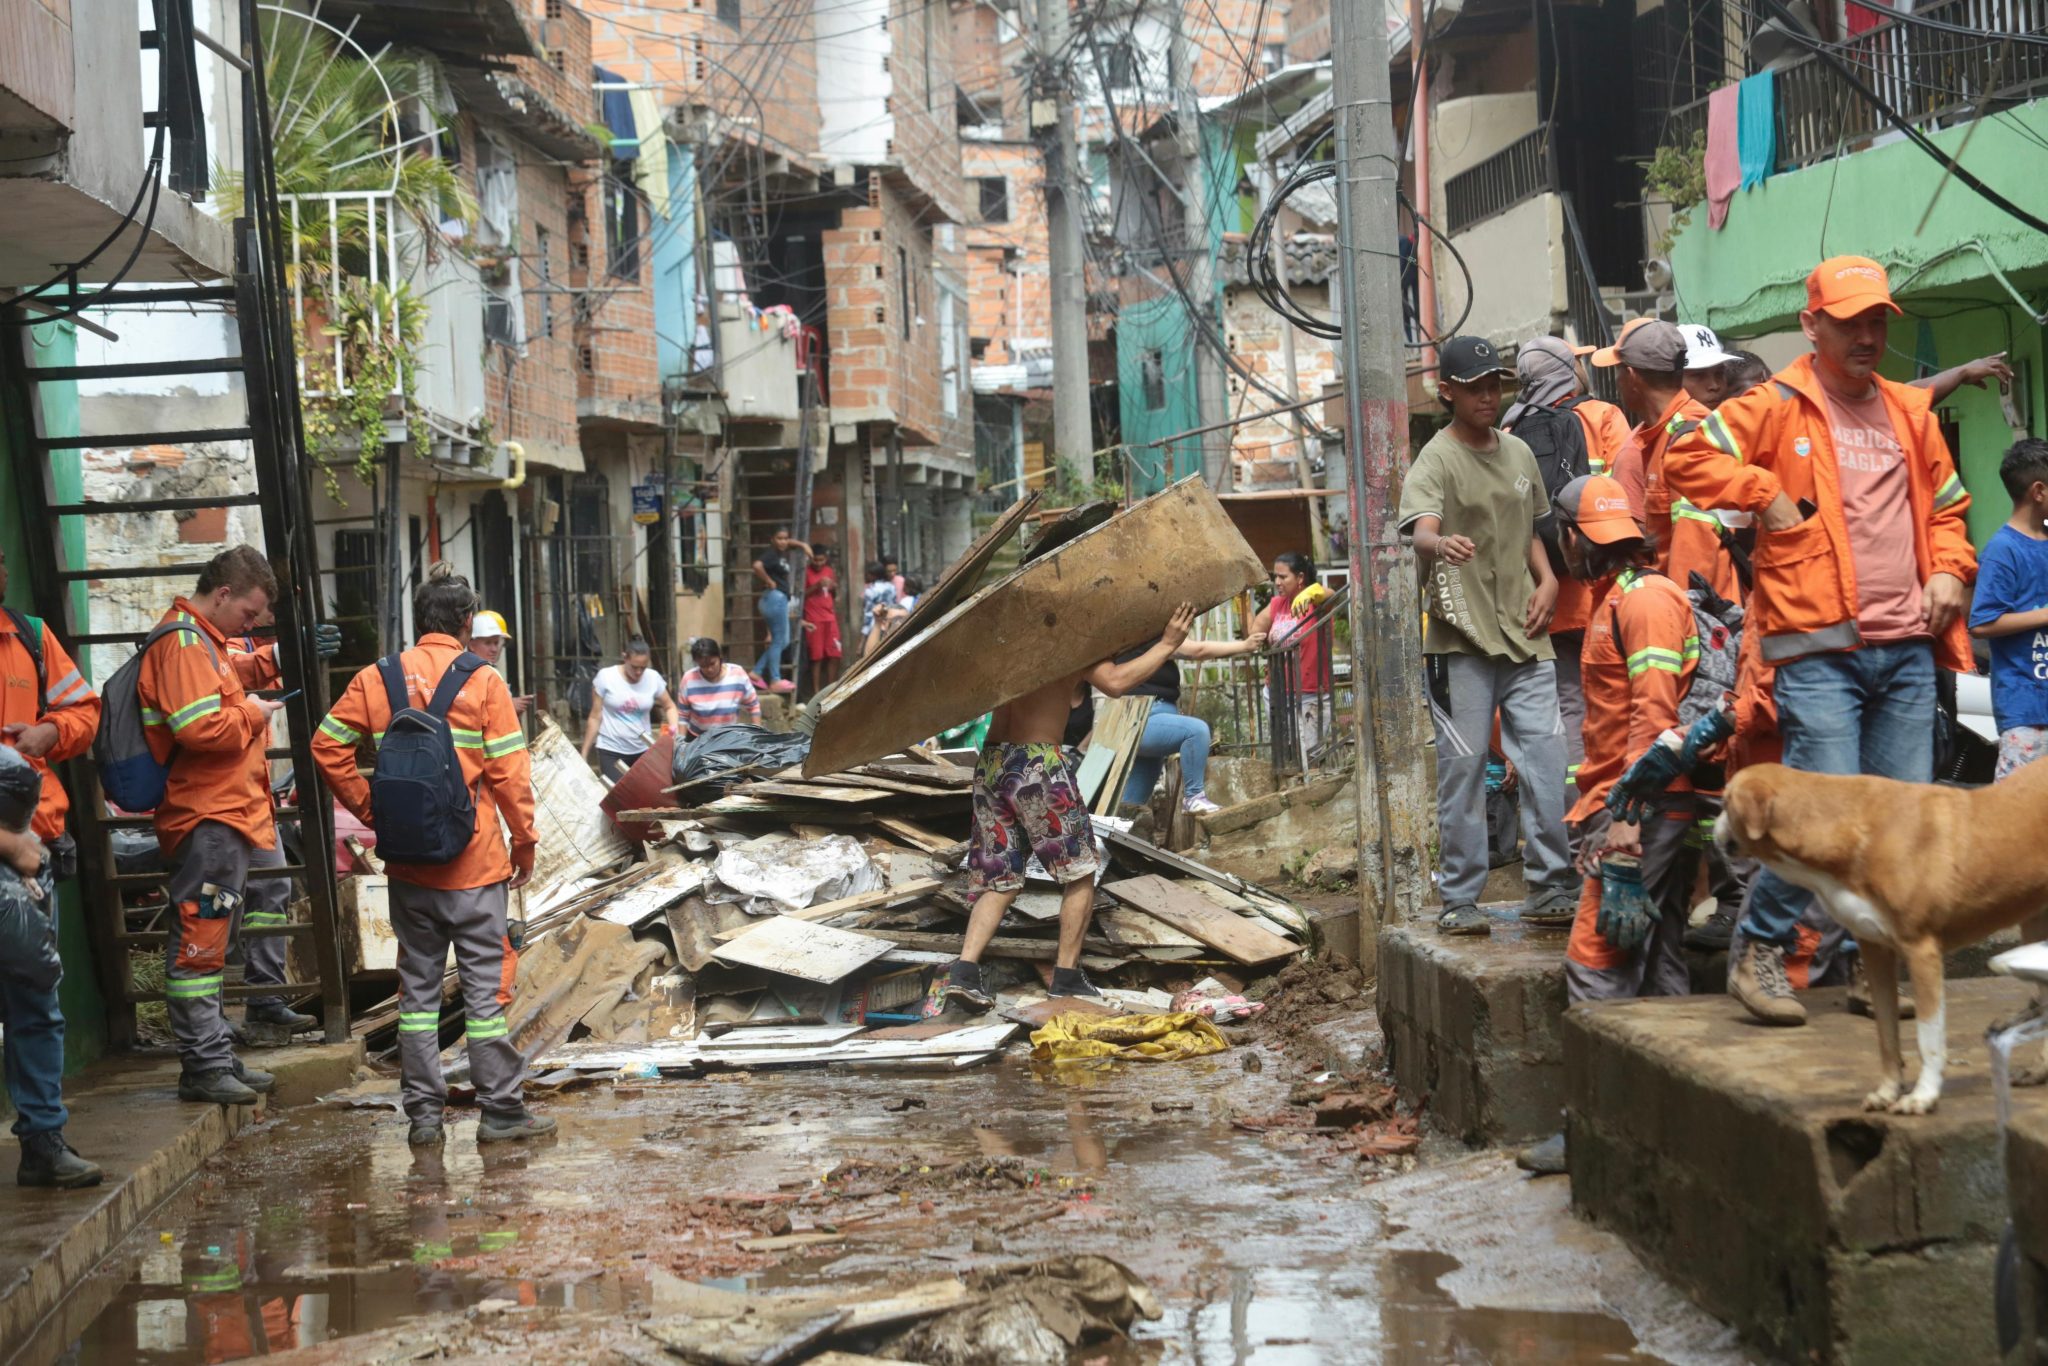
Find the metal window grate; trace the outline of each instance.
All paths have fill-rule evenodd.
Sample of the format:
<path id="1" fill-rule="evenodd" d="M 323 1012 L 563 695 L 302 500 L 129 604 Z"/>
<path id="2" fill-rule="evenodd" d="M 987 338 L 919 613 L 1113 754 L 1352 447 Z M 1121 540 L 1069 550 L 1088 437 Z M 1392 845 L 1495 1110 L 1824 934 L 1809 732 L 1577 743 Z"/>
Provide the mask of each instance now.
<path id="1" fill-rule="evenodd" d="M 1480 163 L 1446 181 L 1443 231 L 1453 235 L 1553 188 L 1547 129 L 1538 128 Z"/>

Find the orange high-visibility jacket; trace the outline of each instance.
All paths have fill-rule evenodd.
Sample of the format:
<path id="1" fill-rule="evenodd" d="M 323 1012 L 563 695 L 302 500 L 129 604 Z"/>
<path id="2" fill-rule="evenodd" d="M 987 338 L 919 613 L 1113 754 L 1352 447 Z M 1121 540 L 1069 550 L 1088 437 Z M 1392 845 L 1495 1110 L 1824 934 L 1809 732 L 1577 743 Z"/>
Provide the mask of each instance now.
<path id="1" fill-rule="evenodd" d="M 229 826 L 263 849 L 275 848 L 273 813 L 265 751 L 270 734 L 269 714 L 248 696 L 232 662 L 227 639 L 182 596 L 162 618 L 192 627 L 161 638 L 145 655 L 138 679 L 138 697 L 150 749 L 159 762 L 170 765 L 165 797 L 155 813 L 155 826 L 163 853 L 170 856 L 197 825 L 209 819 Z M 213 647 L 211 655 L 192 631 L 202 632 Z"/>
<path id="2" fill-rule="evenodd" d="M 1588 397 L 1571 409 L 1580 422 L 1587 447 L 1590 469 L 1593 474 L 1607 474 L 1629 438 L 1630 431 L 1626 416 L 1617 405 Z M 1558 592 L 1550 630 L 1552 634 L 1585 629 L 1593 606 L 1597 586 L 1561 574 L 1558 578 Z"/>
<path id="3" fill-rule="evenodd" d="M 1568 818 L 1577 823 L 1599 812 L 1611 787 L 1666 729 L 1677 725 L 1679 703 L 1687 693 L 1697 669 L 1700 646 L 1690 602 L 1670 578 L 1630 569 L 1617 576 L 1589 622 L 1581 661 L 1586 713 L 1582 732 L 1586 754 L 1578 774 L 1579 797 Z M 1691 791 L 1689 780 L 1682 776 L 1671 785 L 1672 792 Z"/>
<path id="4" fill-rule="evenodd" d="M 1784 532 L 1760 531 L 1747 629 L 1759 633 L 1762 660 L 1773 665 L 1808 654 L 1858 648 L 1856 580 L 1826 402 L 1810 355 L 1797 360 L 1764 385 L 1724 404 L 1695 429 L 1673 439 L 1665 457 L 1665 475 L 1673 490 L 1701 507 L 1723 507 L 1761 513 L 1781 491 L 1794 501 L 1807 500 L 1818 513 Z M 1908 467 L 1916 560 L 1923 583 L 1935 573 L 1949 573 L 1968 585 L 1976 578 L 1976 554 L 1967 536 L 1966 515 L 1970 500 L 1925 397 L 1881 377 L 1876 380 Z M 1965 622 L 1961 614 L 1935 646 L 1938 664 L 1959 672 L 1973 667 Z"/>
<path id="5" fill-rule="evenodd" d="M 452 702 L 447 718 L 465 781 L 472 791 L 477 820 L 468 848 L 446 865 L 386 863 L 391 876 L 415 885 L 451 891 L 486 886 L 509 879 L 514 867 L 531 872 L 537 841 L 530 758 L 506 683 L 493 667 L 479 667 Z M 314 758 L 336 799 L 366 824 L 372 824 L 369 784 L 356 767 L 355 747 L 365 735 L 380 743 L 392 713 L 381 672 L 374 664 L 358 672 L 316 731 L 312 747 Z M 399 657 L 412 706 L 425 709 L 446 670 L 464 649 L 454 637 L 431 632 Z M 513 845 L 509 858 L 500 830 L 500 808 Z"/>
<path id="6" fill-rule="evenodd" d="M 1732 556 L 1722 542 L 1722 524 L 1713 514 L 1674 494 L 1664 473 L 1670 443 L 1696 429 L 1712 412 L 1682 389 L 1656 420 L 1639 428 L 1636 436 L 1642 452 L 1643 503 L 1642 514 L 1645 527 L 1657 544 L 1659 569 L 1682 590 L 1690 587 L 1690 574 L 1698 571 L 1716 593 L 1732 602 L 1743 602 L 1744 595 Z"/>
<path id="7" fill-rule="evenodd" d="M 47 756 L 29 759 L 42 777 L 40 800 L 30 828 L 45 844 L 63 836 L 70 803 L 65 788 L 51 769 L 50 763 L 76 757 L 89 749 L 98 728 L 101 702 L 46 623 L 40 623 L 42 656 L 47 685 L 40 698 L 44 715 L 38 718 L 37 676 L 33 657 L 17 633 L 12 617 L 0 612 L 0 726 L 35 724 L 40 718 L 55 726 L 58 738 Z"/>

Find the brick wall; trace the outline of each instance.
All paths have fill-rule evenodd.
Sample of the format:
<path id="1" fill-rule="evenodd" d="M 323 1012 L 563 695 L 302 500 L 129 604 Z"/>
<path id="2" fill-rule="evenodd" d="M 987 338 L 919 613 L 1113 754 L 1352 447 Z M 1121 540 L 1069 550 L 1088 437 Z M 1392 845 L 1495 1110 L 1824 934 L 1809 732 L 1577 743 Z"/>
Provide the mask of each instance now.
<path id="1" fill-rule="evenodd" d="M 572 171 L 570 193 L 583 212 L 571 215 L 570 240 L 585 247 L 575 258 L 590 262 L 578 286 L 589 291 L 576 296 L 577 392 L 587 415 L 658 418 L 661 392 L 654 326 L 651 253 L 645 240 L 622 272 L 607 248 L 601 183 L 596 166 Z M 643 236 L 648 222 L 642 217 Z"/>
<path id="2" fill-rule="evenodd" d="M 548 445 L 571 451 L 577 446 L 577 373 L 575 331 L 569 294 L 549 290 L 571 280 L 568 211 L 570 191 L 568 170 L 548 163 L 535 150 L 514 141 L 517 160 L 518 239 L 527 339 L 522 353 L 503 346 L 489 345 L 486 356 L 486 411 L 499 438 L 533 443 L 537 459 Z M 516 128 L 500 130 L 507 139 L 516 139 Z"/>
<path id="3" fill-rule="evenodd" d="M 951 18 L 953 59 L 956 83 L 973 98 L 989 122 L 1002 122 L 1006 115 L 1009 80 L 1004 62 L 1000 20 L 993 8 L 976 0 L 951 0 Z"/>
<path id="4" fill-rule="evenodd" d="M 1247 62 L 1250 81 L 1255 82 L 1266 73 L 1261 61 L 1265 45 L 1285 43 L 1289 23 L 1284 7 L 1250 0 L 1204 0 L 1199 4 L 1188 4 L 1183 21 L 1192 47 L 1192 80 L 1197 93 L 1204 96 L 1237 96 L 1247 85 Z"/>
<path id="5" fill-rule="evenodd" d="M 1286 38 L 1289 63 L 1311 62 L 1328 58 L 1331 52 L 1330 0 L 1293 0 L 1286 13 Z"/>
<path id="6" fill-rule="evenodd" d="M 834 422 L 891 421 L 903 430 L 905 443 L 971 450 L 971 411 L 964 399 L 954 417 L 944 415 L 941 346 L 933 238 L 928 226 L 918 223 L 901 197 L 878 178 L 870 178 L 872 207 L 843 212 L 839 227 L 822 233 L 827 291 L 828 343 L 831 355 L 832 415 Z"/>
<path id="7" fill-rule="evenodd" d="M 0 88 L 46 119 L 49 128 L 72 126 L 74 111 L 74 69 L 71 0 L 12 0 L 0 5 Z M 39 120 L 17 117 L 12 121 L 23 127 L 35 127 Z"/>
<path id="8" fill-rule="evenodd" d="M 1225 290 L 1225 336 L 1230 349 L 1254 374 L 1284 393 L 1288 388 L 1282 348 L 1282 328 L 1287 326 L 1249 287 L 1232 285 Z M 1286 418 L 1264 418 L 1233 430 L 1233 451 L 1240 487 L 1299 487 L 1293 424 Z M 1298 399 L 1316 398 L 1338 377 L 1338 358 L 1334 342 L 1297 330 L 1293 334 L 1298 383 L 1294 392 Z M 1261 390 L 1246 394 L 1247 383 L 1234 372 L 1227 374 L 1230 411 L 1249 411 L 1273 406 L 1277 401 Z M 1295 282 L 1291 290 L 1311 315 L 1324 315 L 1329 301 L 1326 284 Z"/>
<path id="9" fill-rule="evenodd" d="M 954 77 L 953 26 L 944 0 L 890 0 L 889 109 L 894 123 L 889 157 L 917 189 L 941 206 L 941 212 L 959 222 L 972 217 L 963 197 Z"/>
<path id="10" fill-rule="evenodd" d="M 1008 364 L 1015 360 L 1017 341 L 1043 345 L 1050 340 L 1050 277 L 1042 159 L 1034 146 L 1011 143 L 964 142 L 961 149 L 970 216 L 979 209 L 979 178 L 1000 176 L 1006 180 L 1009 220 L 1002 223 L 973 222 L 963 231 L 969 255 L 970 336 L 988 341 L 982 360 L 989 364 Z"/>
<path id="11" fill-rule="evenodd" d="M 539 37 L 543 58 L 513 58 L 511 64 L 515 73 L 572 120 L 587 123 L 594 119 L 595 99 L 588 74 L 592 63 L 592 25 L 586 13 L 575 5 L 559 0 L 551 7 L 543 0 L 531 0 L 528 12 L 529 24 Z"/>

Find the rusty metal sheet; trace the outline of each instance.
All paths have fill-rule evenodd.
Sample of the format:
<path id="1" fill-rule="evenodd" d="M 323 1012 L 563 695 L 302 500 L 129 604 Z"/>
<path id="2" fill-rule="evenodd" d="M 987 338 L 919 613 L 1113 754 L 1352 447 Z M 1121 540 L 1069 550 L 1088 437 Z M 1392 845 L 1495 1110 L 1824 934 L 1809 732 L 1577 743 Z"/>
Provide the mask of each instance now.
<path id="1" fill-rule="evenodd" d="M 1046 684 L 1078 673 L 1129 646 L 1151 639 L 1182 600 L 1204 611 L 1258 583 L 1264 568 L 1212 492 L 1195 477 L 1178 483 L 976 593 L 826 700 L 804 768 L 806 777 L 834 773 L 881 759 Z"/>

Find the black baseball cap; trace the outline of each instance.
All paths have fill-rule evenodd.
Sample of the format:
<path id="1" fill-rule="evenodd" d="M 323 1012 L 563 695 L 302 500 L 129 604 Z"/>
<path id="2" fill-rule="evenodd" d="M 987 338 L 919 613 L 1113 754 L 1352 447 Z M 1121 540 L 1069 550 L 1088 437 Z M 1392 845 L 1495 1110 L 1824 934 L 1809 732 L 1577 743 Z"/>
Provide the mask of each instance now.
<path id="1" fill-rule="evenodd" d="M 1478 336 L 1458 336 L 1445 343 L 1439 353 L 1439 372 L 1441 378 L 1462 383 L 1472 382 L 1491 374 L 1511 375 L 1515 372 L 1490 342 Z"/>

